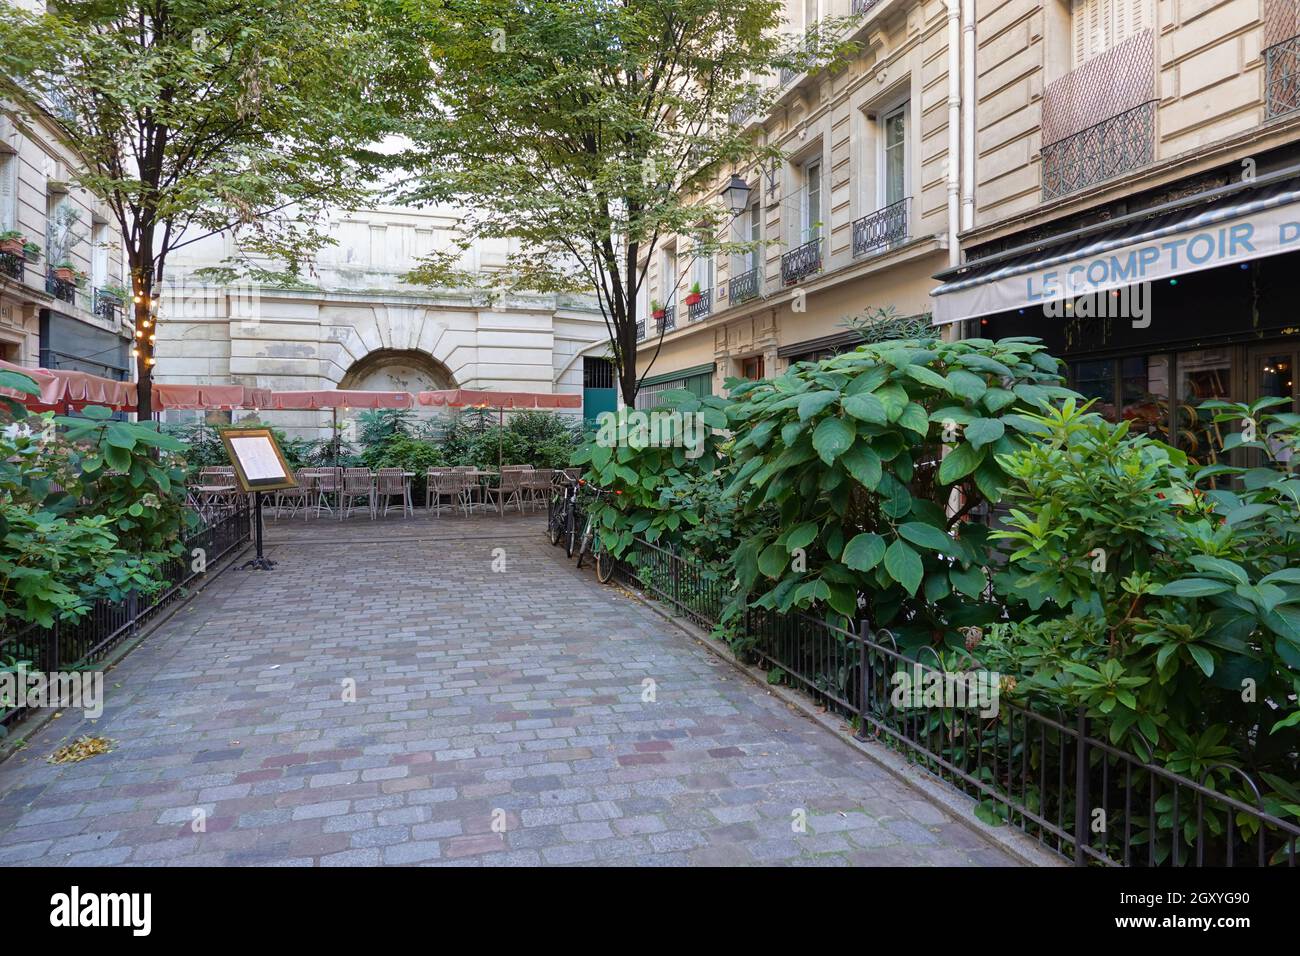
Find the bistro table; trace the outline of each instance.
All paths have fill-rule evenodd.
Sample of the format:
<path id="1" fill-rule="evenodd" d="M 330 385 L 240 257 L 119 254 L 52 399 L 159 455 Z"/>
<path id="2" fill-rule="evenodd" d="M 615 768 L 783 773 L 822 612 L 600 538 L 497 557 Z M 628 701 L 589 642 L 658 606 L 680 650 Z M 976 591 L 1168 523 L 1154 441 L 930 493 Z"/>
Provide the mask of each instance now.
<path id="1" fill-rule="evenodd" d="M 189 486 L 188 491 L 192 502 L 198 512 L 205 518 L 210 519 L 213 513 L 223 504 L 225 499 L 232 497 L 237 488 L 234 484 L 198 484 Z"/>

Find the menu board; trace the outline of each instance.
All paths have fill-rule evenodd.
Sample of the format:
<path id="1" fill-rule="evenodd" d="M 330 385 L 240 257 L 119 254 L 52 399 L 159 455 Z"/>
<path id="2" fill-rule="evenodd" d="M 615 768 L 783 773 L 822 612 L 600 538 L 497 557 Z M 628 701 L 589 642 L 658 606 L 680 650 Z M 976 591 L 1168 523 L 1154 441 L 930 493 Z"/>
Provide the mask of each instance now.
<path id="1" fill-rule="evenodd" d="M 244 492 L 279 490 L 296 487 L 297 483 L 271 431 L 264 428 L 250 429 L 230 429 L 222 431 L 221 436 L 241 487 Z"/>

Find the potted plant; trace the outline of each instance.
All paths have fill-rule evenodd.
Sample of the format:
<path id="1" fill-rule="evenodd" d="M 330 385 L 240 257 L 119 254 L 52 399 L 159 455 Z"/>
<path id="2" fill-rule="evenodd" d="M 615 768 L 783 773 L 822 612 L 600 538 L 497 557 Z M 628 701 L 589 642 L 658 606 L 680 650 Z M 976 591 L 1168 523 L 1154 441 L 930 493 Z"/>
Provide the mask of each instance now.
<path id="1" fill-rule="evenodd" d="M 108 283 L 99 290 L 100 298 L 108 301 L 112 301 L 115 305 L 120 306 L 124 305 L 128 297 L 128 293 L 124 286 L 113 283 Z"/>
<path id="2" fill-rule="evenodd" d="M 28 240 L 23 242 L 23 253 L 24 257 L 28 262 L 35 263 L 40 260 L 41 252 L 41 247 L 38 243 Z"/>
<path id="3" fill-rule="evenodd" d="M 26 238 L 21 232 L 14 230 L 8 230 L 0 233 L 0 253 L 17 256 L 25 255 Z"/>
<path id="4" fill-rule="evenodd" d="M 53 266 L 53 274 L 56 279 L 61 282 L 70 284 L 76 282 L 77 271 L 71 262 L 65 260 Z"/>
<path id="5" fill-rule="evenodd" d="M 699 283 L 696 282 L 691 285 L 689 293 L 685 298 L 685 302 L 688 307 L 695 305 L 702 300 L 702 295 Z"/>
<path id="6" fill-rule="evenodd" d="M 657 300 L 651 299 L 651 311 L 652 317 L 656 320 L 662 320 L 666 315 L 666 311 L 664 307 L 659 304 Z"/>

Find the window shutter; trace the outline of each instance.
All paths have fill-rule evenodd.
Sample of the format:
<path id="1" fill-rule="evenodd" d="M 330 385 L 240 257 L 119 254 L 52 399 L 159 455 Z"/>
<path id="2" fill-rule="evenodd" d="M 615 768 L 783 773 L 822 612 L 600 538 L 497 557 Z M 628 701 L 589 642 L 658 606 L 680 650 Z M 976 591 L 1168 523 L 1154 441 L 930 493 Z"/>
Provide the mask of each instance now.
<path id="1" fill-rule="evenodd" d="M 18 158 L 16 154 L 0 153 L 0 232 L 16 228 L 17 222 L 17 172 Z"/>

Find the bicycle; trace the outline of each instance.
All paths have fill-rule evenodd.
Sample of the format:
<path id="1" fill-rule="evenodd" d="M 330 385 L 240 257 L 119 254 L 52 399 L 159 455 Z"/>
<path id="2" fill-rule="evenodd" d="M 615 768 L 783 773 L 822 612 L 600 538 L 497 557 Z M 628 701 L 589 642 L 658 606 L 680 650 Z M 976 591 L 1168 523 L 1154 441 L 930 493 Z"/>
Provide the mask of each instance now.
<path id="1" fill-rule="evenodd" d="M 614 555 L 609 550 L 604 539 L 604 535 L 597 529 L 595 515 L 588 510 L 578 550 L 576 566 L 580 569 L 583 565 L 583 558 L 590 553 L 595 564 L 597 580 L 603 584 L 608 583 L 612 578 L 616 562 Z M 588 484 L 584 481 L 579 481 L 578 485 L 587 487 L 598 500 L 601 496 L 610 495 L 610 491 L 597 488 Z M 620 495 L 622 491 L 613 491 L 612 495 Z M 593 543 L 596 548 L 592 551 Z"/>
<path id="2" fill-rule="evenodd" d="M 562 538 L 568 538 L 567 556 L 571 558 L 574 551 L 576 502 L 579 482 L 560 473 L 549 505 L 548 526 L 548 536 L 552 546 L 558 546 Z"/>

